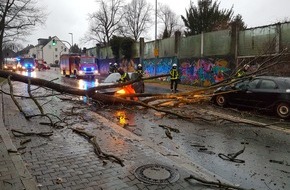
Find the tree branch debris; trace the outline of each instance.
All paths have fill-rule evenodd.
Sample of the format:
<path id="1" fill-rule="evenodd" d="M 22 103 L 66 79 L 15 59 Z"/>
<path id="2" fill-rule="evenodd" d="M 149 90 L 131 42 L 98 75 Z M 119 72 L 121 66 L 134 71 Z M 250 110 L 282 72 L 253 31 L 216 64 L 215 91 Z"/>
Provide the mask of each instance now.
<path id="1" fill-rule="evenodd" d="M 72 131 L 79 134 L 80 135 L 84 137 L 93 145 L 94 149 L 94 151 L 100 159 L 103 159 L 110 160 L 119 164 L 123 167 L 124 166 L 123 160 L 122 160 L 116 156 L 111 154 L 104 153 L 101 149 L 97 142 L 96 136 L 95 136 L 92 134 L 85 131 L 73 128 L 72 127 Z"/>

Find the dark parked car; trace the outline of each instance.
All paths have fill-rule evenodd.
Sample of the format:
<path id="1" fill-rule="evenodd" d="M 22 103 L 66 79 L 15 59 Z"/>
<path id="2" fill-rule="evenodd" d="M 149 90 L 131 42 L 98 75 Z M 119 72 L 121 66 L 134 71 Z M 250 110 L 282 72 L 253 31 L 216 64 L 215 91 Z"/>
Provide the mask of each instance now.
<path id="1" fill-rule="evenodd" d="M 217 105 L 221 106 L 232 105 L 244 107 L 254 108 L 260 110 L 270 110 L 275 112 L 279 117 L 284 119 L 290 117 L 290 77 L 261 76 L 239 82 L 232 86 L 221 87 L 216 90 L 212 99 Z"/>
<path id="2" fill-rule="evenodd" d="M 105 85 L 111 85 L 117 83 L 117 82 L 121 77 L 122 76 L 118 73 L 112 73 L 106 77 L 103 82 L 99 84 L 100 86 Z M 136 93 L 144 93 L 145 89 L 145 86 L 143 80 L 136 82 L 132 84 L 132 86 Z M 99 91 L 99 92 L 107 94 L 114 94 L 118 91 L 122 89 L 123 88 L 110 88 L 108 89 L 107 89 Z M 128 75 L 129 73 L 130 80 L 137 80 L 140 75 L 137 73 L 129 72 Z"/>

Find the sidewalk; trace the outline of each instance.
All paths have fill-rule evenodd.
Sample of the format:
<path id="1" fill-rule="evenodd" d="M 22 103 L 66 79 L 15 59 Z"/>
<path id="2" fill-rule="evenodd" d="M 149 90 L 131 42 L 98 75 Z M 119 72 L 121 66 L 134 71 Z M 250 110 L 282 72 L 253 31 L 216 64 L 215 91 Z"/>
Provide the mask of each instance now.
<path id="1" fill-rule="evenodd" d="M 103 161 L 94 153 L 92 145 L 83 137 L 75 133 L 68 127 L 57 129 L 41 124 L 49 122 L 48 118 L 35 117 L 27 121 L 17 108 L 9 96 L 2 94 L 0 105 L 1 114 L 0 119 L 0 189 L 9 190 L 28 189 L 26 190 L 41 189 L 47 190 L 56 189 L 98 189 L 103 190 L 126 189 L 193 189 L 197 190 L 202 189 L 211 189 L 194 182 L 190 183 L 183 179 L 192 174 L 212 181 L 221 180 L 221 182 L 227 182 L 181 156 L 163 156 L 166 155 L 174 155 L 174 153 L 165 148 L 146 141 L 97 114 L 86 109 L 87 106 L 80 102 L 63 101 L 56 97 L 43 98 L 40 102 L 43 104 L 44 112 L 53 114 L 61 118 L 67 117 L 67 122 L 71 123 L 70 127 L 82 129 L 96 136 L 99 145 L 103 152 L 114 155 L 123 160 L 124 167 L 117 163 L 107 160 Z M 24 132 L 53 132 L 53 135 L 48 138 L 37 136 L 14 137 L 10 129 L 15 129 Z M 32 100 L 23 98 L 17 98 L 27 114 L 40 114 Z M 26 89 L 25 84 L 15 82 L 14 87 L 15 93 L 27 96 L 27 94 L 21 93 Z M 72 112 L 72 110 L 77 110 L 81 117 L 71 116 L 65 115 Z M 32 140 L 22 146 L 20 142 L 28 139 Z M 7 92 L 9 91 L 8 85 L 4 85 L 3 90 Z"/>

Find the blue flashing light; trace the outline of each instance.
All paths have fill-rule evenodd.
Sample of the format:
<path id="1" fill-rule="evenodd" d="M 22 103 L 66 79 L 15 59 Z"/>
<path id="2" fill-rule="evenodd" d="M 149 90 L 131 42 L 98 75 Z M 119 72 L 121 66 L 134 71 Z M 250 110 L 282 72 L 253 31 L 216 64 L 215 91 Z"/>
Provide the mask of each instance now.
<path id="1" fill-rule="evenodd" d="M 84 68 L 85 72 L 87 69 L 85 66 Z"/>
<path id="2" fill-rule="evenodd" d="M 94 70 L 94 67 L 91 67 L 91 70 Z"/>
<path id="3" fill-rule="evenodd" d="M 23 65 L 26 67 L 28 67 L 28 64 Z"/>

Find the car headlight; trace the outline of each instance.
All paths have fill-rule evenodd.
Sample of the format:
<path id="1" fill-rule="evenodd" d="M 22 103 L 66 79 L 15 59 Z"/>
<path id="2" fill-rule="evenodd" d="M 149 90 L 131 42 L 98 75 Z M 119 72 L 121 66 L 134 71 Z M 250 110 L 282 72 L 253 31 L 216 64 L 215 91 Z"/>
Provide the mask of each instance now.
<path id="1" fill-rule="evenodd" d="M 82 75 L 85 73 L 83 71 L 79 71 L 79 74 Z"/>

